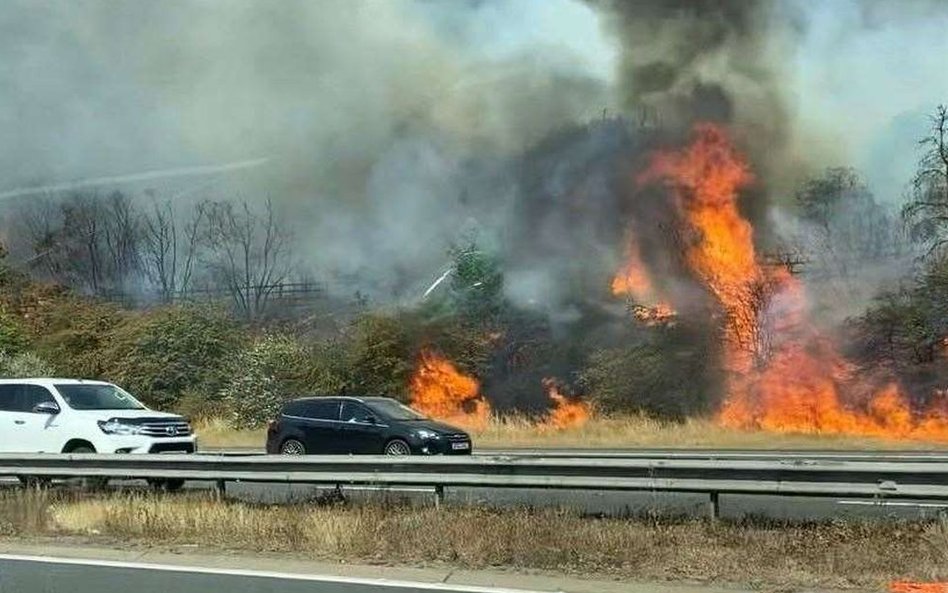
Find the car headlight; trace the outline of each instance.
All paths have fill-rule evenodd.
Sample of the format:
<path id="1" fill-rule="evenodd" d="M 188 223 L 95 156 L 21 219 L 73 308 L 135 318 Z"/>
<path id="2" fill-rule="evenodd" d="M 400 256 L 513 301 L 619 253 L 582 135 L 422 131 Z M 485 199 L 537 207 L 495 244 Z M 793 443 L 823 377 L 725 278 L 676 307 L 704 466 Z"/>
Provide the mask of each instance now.
<path id="1" fill-rule="evenodd" d="M 440 438 L 439 433 L 426 429 L 416 429 L 416 434 L 419 438 L 424 439 L 436 439 Z"/>
<path id="2" fill-rule="evenodd" d="M 138 435 L 141 431 L 141 426 L 139 425 L 123 423 L 115 419 L 111 419 L 107 421 L 99 421 L 98 425 L 103 432 L 110 435 Z"/>

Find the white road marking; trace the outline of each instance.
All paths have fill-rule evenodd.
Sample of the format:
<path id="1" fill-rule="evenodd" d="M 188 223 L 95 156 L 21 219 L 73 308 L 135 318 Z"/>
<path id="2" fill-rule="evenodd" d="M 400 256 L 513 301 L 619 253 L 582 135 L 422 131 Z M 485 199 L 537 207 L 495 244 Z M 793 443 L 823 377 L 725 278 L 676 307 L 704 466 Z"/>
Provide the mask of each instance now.
<path id="1" fill-rule="evenodd" d="M 79 566 L 87 566 L 122 569 L 161 571 L 165 572 L 247 577 L 360 585 L 448 592 L 453 593 L 552 593 L 532 590 L 501 588 L 394 580 L 324 575 L 314 575 L 268 571 L 198 567 L 91 559 L 66 558 L 6 554 L 0 554 L 0 561 L 10 561 Z"/>

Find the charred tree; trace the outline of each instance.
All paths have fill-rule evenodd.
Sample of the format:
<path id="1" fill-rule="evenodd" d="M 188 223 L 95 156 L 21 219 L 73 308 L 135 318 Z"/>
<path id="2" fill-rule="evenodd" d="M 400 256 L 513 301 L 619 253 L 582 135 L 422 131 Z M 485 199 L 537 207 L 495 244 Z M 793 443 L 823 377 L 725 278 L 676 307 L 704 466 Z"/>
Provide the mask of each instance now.
<path id="1" fill-rule="evenodd" d="M 293 267 L 290 249 L 290 233 L 274 211 L 272 201 L 267 199 L 262 213 L 255 211 L 247 201 L 235 202 L 206 202 L 203 206 L 206 218 L 204 238 L 207 254 L 207 266 L 212 278 L 227 290 L 237 311 L 249 320 L 257 319 L 265 313 L 275 289 L 288 278 Z"/>
<path id="2" fill-rule="evenodd" d="M 913 179 L 911 200 L 903 209 L 902 213 L 913 239 L 920 241 L 926 247 L 925 258 L 943 257 L 945 248 L 948 244 L 948 106 L 940 105 L 932 117 L 929 134 L 918 142 L 924 151 Z"/>
<path id="3" fill-rule="evenodd" d="M 203 203 L 198 205 L 188 221 L 183 223 L 179 220 L 170 201 L 161 204 L 155 203 L 151 212 L 143 215 L 142 232 L 142 265 L 144 273 L 156 288 L 160 301 L 167 303 L 172 302 L 179 293 L 187 291 L 191 285 L 201 232 L 206 221 L 206 207 Z"/>

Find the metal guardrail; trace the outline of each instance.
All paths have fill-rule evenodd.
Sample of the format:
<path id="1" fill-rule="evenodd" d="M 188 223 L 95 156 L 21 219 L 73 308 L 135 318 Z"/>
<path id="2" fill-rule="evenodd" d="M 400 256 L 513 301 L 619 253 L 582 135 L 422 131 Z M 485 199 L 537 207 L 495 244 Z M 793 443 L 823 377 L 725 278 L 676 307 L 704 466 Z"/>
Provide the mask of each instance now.
<path id="1" fill-rule="evenodd" d="M 882 499 L 948 499 L 948 462 L 799 460 L 632 458 L 556 458 L 489 456 L 442 457 L 328 456 L 289 457 L 285 456 L 143 455 L 51 454 L 19 455 L 4 454 L 0 456 L 0 476 L 95 477 L 130 479 L 180 479 L 215 482 L 222 492 L 228 482 L 250 482 L 394 486 L 424 486 L 434 488 L 437 502 L 442 501 L 445 487 L 573 489 L 700 493 L 709 494 L 709 514 L 717 518 L 719 494 L 764 494 L 790 496 L 859 497 Z"/>
<path id="2" fill-rule="evenodd" d="M 877 450 L 873 451 L 817 450 L 773 450 L 727 449 L 688 449 L 676 448 L 654 449 L 581 449 L 513 448 L 509 449 L 491 448 L 482 448 L 474 451 L 475 456 L 535 458 L 614 459 L 744 460 L 798 462 L 823 461 L 848 461 L 940 463 L 948 463 L 948 450 Z M 198 454 L 222 456 L 261 456 L 267 454 L 261 448 L 226 448 L 202 449 Z"/>

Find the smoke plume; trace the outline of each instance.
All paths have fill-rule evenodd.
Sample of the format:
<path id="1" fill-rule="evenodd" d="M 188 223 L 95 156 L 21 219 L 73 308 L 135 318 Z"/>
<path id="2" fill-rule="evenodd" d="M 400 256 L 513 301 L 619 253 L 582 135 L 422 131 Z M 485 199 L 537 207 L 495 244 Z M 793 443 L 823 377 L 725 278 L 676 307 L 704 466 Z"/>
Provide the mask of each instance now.
<path id="1" fill-rule="evenodd" d="M 642 256 L 667 274 L 655 283 L 677 283 L 675 262 L 661 259 L 662 205 L 629 193 L 629 180 L 652 147 L 687 133 L 696 120 L 723 122 L 754 168 L 756 183 L 741 195 L 741 213 L 754 223 L 757 243 L 773 241 L 772 207 L 790 204 L 801 179 L 829 165 L 862 168 L 878 202 L 892 204 L 913 163 L 912 140 L 930 107 L 948 95 L 941 57 L 946 51 L 944 2 L 843 1 L 819 4 L 797 0 L 586 0 L 433 2 L 424 0 L 287 2 L 171 0 L 162 4 L 83 0 L 68 3 L 14 0 L 0 14 L 1 92 L 0 193 L 35 186 L 67 187 L 81 180 L 127 179 L 139 172 L 209 167 L 267 157 L 265 165 L 219 174 L 187 194 L 189 201 L 207 198 L 274 199 L 294 225 L 299 257 L 309 273 L 344 295 L 358 290 L 380 302 L 417 299 L 446 268 L 448 246 L 474 229 L 484 247 L 502 254 L 508 294 L 519 303 L 546 307 L 561 320 L 579 319 L 596 290 L 604 291 L 625 250 L 625 234 L 638 219 Z M 122 181 L 120 189 L 180 197 L 194 179 Z"/>

